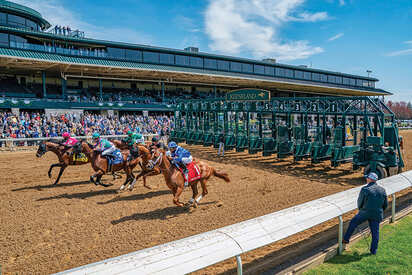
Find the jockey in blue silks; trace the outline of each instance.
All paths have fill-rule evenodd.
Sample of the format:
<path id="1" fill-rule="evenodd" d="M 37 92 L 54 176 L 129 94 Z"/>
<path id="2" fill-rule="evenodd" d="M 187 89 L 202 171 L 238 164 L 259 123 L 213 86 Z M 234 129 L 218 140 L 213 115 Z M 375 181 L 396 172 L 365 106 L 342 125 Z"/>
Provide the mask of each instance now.
<path id="1" fill-rule="evenodd" d="M 180 167 L 182 168 L 185 176 L 185 179 L 187 182 L 188 178 L 188 172 L 187 165 L 191 163 L 193 159 L 190 152 L 183 148 L 179 146 L 174 142 L 173 141 L 168 144 L 169 149 L 171 153 L 171 157 L 173 158 L 172 162 L 175 166 Z"/>

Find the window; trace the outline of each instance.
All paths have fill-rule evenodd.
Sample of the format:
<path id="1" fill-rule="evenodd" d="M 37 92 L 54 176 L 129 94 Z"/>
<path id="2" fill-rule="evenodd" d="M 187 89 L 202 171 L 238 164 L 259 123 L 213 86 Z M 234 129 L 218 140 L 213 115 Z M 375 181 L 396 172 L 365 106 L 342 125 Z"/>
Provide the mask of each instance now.
<path id="1" fill-rule="evenodd" d="M 125 58 L 128 60 L 138 61 L 142 61 L 142 52 L 137 50 L 133 50 L 127 49 L 125 51 Z"/>
<path id="2" fill-rule="evenodd" d="M 369 87 L 374 88 L 375 88 L 375 81 L 369 81 Z"/>
<path id="3" fill-rule="evenodd" d="M 328 82 L 331 83 L 336 83 L 336 76 L 332 75 L 328 75 Z"/>
<path id="4" fill-rule="evenodd" d="M 14 15 L 8 14 L 8 24 L 12 25 L 25 26 L 25 19 L 22 17 Z"/>
<path id="5" fill-rule="evenodd" d="M 352 78 L 348 79 L 350 80 L 350 84 L 351 86 L 355 86 L 356 84 L 356 80 Z"/>
<path id="6" fill-rule="evenodd" d="M 289 69 L 285 69 L 285 77 L 292 78 L 295 76 L 292 74 L 294 74 L 293 70 Z"/>
<path id="7" fill-rule="evenodd" d="M 311 72 L 307 72 L 305 71 L 303 75 L 303 79 L 307 80 L 311 80 Z"/>
<path id="8" fill-rule="evenodd" d="M 0 33 L 0 45 L 3 46 L 9 46 L 9 39 L 8 34 L 4 33 Z"/>
<path id="9" fill-rule="evenodd" d="M 177 55 L 176 54 L 175 59 L 176 65 L 185 66 L 189 66 L 190 62 L 189 64 L 189 56 Z"/>
<path id="10" fill-rule="evenodd" d="M 299 79 L 303 79 L 304 77 L 304 72 L 299 70 L 295 70 L 295 78 Z"/>
<path id="11" fill-rule="evenodd" d="M 160 63 L 163 64 L 173 64 L 171 65 L 175 64 L 175 56 L 173 54 L 169 54 L 161 53 L 159 55 Z"/>
<path id="12" fill-rule="evenodd" d="M 107 50 L 107 56 L 112 58 L 123 59 L 125 58 L 125 50 L 123 49 L 118 48 L 114 48 L 108 47 Z"/>
<path id="13" fill-rule="evenodd" d="M 159 53 L 147 51 L 144 51 L 143 54 L 143 61 L 149 63 L 159 63 Z"/>
<path id="14" fill-rule="evenodd" d="M 320 81 L 323 82 L 327 82 L 327 75 L 325 74 L 320 74 Z"/>
<path id="15" fill-rule="evenodd" d="M 217 68 L 217 61 L 214 59 L 209 59 L 205 58 L 204 61 L 204 68 L 207 69 L 212 69 L 216 70 Z"/>
<path id="16" fill-rule="evenodd" d="M 264 72 L 264 66 L 260 65 L 254 65 L 254 73 L 257 74 L 262 74 L 263 76 Z"/>
<path id="17" fill-rule="evenodd" d="M 338 84 L 342 84 L 342 77 L 338 76 L 336 76 L 336 83 Z"/>
<path id="18" fill-rule="evenodd" d="M 234 72 L 241 72 L 242 70 L 242 64 L 238 62 L 230 62 L 230 70 Z"/>
<path id="19" fill-rule="evenodd" d="M 350 83 L 349 78 L 345 77 L 343 77 L 343 84 L 345 85 L 349 85 Z"/>
<path id="20" fill-rule="evenodd" d="M 265 75 L 275 76 L 274 75 L 274 71 L 275 71 L 274 67 L 270 66 L 265 66 L 264 71 L 265 69 Z"/>
<path id="21" fill-rule="evenodd" d="M 315 81 L 320 81 L 320 74 L 318 73 L 312 73 L 312 80 Z"/>
<path id="22" fill-rule="evenodd" d="M 190 62 L 190 66 L 199 68 L 203 68 L 203 58 L 199 57 L 194 57 L 192 56 L 189 58 Z"/>
<path id="23" fill-rule="evenodd" d="M 1 12 L 0 13 L 0 23 L 5 24 L 7 23 L 7 15 L 5 13 Z"/>
<path id="24" fill-rule="evenodd" d="M 254 65 L 250 64 L 243 63 L 242 66 L 242 72 L 249 73 L 253 73 L 253 66 Z"/>
<path id="25" fill-rule="evenodd" d="M 217 63 L 218 70 L 229 71 L 229 62 L 227 61 L 222 60 L 218 60 Z"/>
<path id="26" fill-rule="evenodd" d="M 26 39 L 16 35 L 10 35 L 10 41 L 12 41 L 18 43 L 27 43 L 27 40 Z"/>
<path id="27" fill-rule="evenodd" d="M 356 79 L 356 86 L 363 86 L 363 80 L 361 79 Z"/>
<path id="28" fill-rule="evenodd" d="M 26 25 L 29 29 L 33 31 L 37 31 L 38 29 L 38 25 L 34 22 L 30 20 L 27 19 L 26 21 Z"/>
<path id="29" fill-rule="evenodd" d="M 285 69 L 281 68 L 276 68 L 276 76 L 283 77 L 285 77 Z"/>

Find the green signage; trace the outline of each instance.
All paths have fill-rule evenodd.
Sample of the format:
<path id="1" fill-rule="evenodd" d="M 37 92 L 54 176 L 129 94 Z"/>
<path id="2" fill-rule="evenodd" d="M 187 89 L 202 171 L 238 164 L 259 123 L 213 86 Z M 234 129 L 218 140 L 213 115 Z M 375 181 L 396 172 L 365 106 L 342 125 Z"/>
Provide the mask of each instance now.
<path id="1" fill-rule="evenodd" d="M 270 100 L 270 92 L 265 90 L 257 89 L 238 89 L 240 90 L 235 90 L 227 93 L 226 96 L 226 100 L 231 101 L 266 101 Z"/>

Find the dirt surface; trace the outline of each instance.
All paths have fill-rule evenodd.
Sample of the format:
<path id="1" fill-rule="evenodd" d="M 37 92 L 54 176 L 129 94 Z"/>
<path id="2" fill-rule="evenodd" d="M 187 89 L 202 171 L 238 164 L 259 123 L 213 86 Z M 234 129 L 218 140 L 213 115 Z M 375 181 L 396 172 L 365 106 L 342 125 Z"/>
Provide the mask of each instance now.
<path id="1" fill-rule="evenodd" d="M 34 151 L 0 152 L 0 263 L 3 273 L 34 274 L 43 274 L 56 272 L 153 246 L 242 221 L 348 189 L 363 184 L 362 171 L 353 172 L 349 163 L 335 169 L 330 167 L 328 162 L 312 166 L 308 160 L 293 164 L 291 159 L 277 160 L 275 156 L 265 157 L 243 153 L 228 152 L 224 158 L 218 158 L 215 149 L 198 146 L 188 146 L 194 155 L 220 170 L 228 172 L 233 182 L 227 183 L 214 177 L 208 184 L 209 194 L 202 200 L 199 208 L 193 209 L 179 208 L 173 205 L 171 193 L 166 186 L 161 175 L 147 179 L 152 190 L 145 189 L 140 183 L 132 192 L 116 193 L 124 179 L 113 181 L 113 185 L 106 188 L 89 184 L 88 179 L 92 171 L 89 165 L 67 168 L 59 185 L 51 185 L 59 170 L 54 170 L 52 180 L 47 177 L 48 167 L 58 159 L 51 153 L 47 153 L 42 159 L 36 159 Z M 321 231 L 327 224 L 309 230 L 267 247 L 255 251 L 246 255 L 243 260 L 246 264 L 275 250 Z M 401 132 L 405 139 L 405 159 L 409 160 L 406 169 L 412 169 L 412 131 Z M 214 274 L 233 268 L 236 264 L 230 260 L 202 270 L 199 274 Z M 183 201 L 187 201 L 191 196 L 191 191 L 187 188 L 182 197 Z M 104 178 L 107 184 L 113 180 L 109 175 Z"/>

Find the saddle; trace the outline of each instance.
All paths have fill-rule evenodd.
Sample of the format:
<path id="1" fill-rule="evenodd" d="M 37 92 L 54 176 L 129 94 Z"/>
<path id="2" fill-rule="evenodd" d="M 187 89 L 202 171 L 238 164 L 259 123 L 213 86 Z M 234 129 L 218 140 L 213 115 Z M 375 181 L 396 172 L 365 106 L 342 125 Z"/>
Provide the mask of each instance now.
<path id="1" fill-rule="evenodd" d="M 201 174 L 199 166 L 193 162 L 190 162 L 192 163 L 186 165 L 186 167 L 188 170 L 188 177 L 186 178 L 184 174 L 183 168 L 179 167 L 178 168 L 178 169 L 183 175 L 185 179 L 185 183 L 188 184 L 200 179 L 201 178 Z"/>

